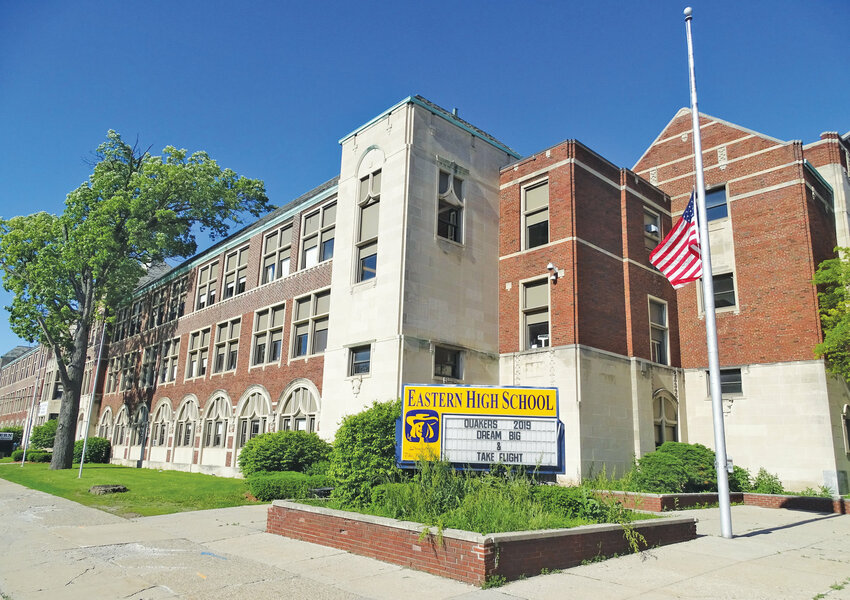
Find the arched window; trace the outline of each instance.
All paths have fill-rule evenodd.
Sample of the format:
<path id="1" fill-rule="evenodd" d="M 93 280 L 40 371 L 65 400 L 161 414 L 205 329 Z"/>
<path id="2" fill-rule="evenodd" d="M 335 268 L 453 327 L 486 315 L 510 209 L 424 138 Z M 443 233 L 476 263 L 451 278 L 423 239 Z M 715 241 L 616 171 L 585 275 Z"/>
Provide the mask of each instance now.
<path id="1" fill-rule="evenodd" d="M 128 411 L 126 405 L 123 405 L 120 410 L 116 419 L 113 437 L 113 445 L 124 445 L 127 440 L 127 430 L 129 426 L 129 422 Z"/>
<path id="2" fill-rule="evenodd" d="M 98 436 L 108 439 L 110 438 L 110 433 L 112 429 L 113 420 L 111 408 L 107 407 L 101 416 L 98 427 Z"/>
<path id="3" fill-rule="evenodd" d="M 204 425 L 203 442 L 205 447 L 224 447 L 226 439 L 227 423 L 231 413 L 231 407 L 229 399 L 223 395 L 219 395 L 209 402 L 206 408 L 204 419 Z"/>
<path id="4" fill-rule="evenodd" d="M 653 411 L 655 434 L 655 446 L 658 447 L 666 441 L 678 441 L 678 403 L 669 393 L 663 390 L 660 390 L 654 394 L 653 407 Z"/>
<path id="5" fill-rule="evenodd" d="M 295 430 L 315 432 L 318 409 L 318 402 L 313 392 L 307 386 L 299 385 L 289 392 L 280 410 L 278 430 Z"/>
<path id="6" fill-rule="evenodd" d="M 86 421 L 86 417 L 85 412 L 81 411 L 78 415 L 77 426 L 78 427 L 77 432 L 77 438 L 81 440 L 84 436 Z"/>
<path id="7" fill-rule="evenodd" d="M 145 439 L 148 422 L 149 411 L 146 405 L 144 403 L 138 407 L 134 413 L 133 420 L 131 427 L 132 428 L 131 445 L 141 445 L 145 443 Z"/>
<path id="8" fill-rule="evenodd" d="M 170 400 L 163 398 L 160 402 L 154 414 L 151 437 L 151 442 L 152 446 L 162 446 L 166 445 L 168 429 L 168 425 L 173 417 L 173 413 Z"/>
<path id="9" fill-rule="evenodd" d="M 250 439 L 266 432 L 267 422 L 270 415 L 270 404 L 268 399 L 260 392 L 252 392 L 242 403 L 238 414 L 237 431 L 237 448 L 241 448 Z"/>
<path id="10" fill-rule="evenodd" d="M 192 446 L 195 432 L 196 424 L 199 419 L 199 414 L 197 402 L 192 396 L 183 400 L 178 410 L 175 431 L 175 446 Z"/>

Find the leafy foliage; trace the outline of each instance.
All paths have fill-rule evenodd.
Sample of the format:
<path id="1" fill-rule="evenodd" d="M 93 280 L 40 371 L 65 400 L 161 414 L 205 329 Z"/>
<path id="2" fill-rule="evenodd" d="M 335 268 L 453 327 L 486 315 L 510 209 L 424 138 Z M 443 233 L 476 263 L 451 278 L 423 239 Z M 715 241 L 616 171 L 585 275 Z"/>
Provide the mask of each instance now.
<path id="1" fill-rule="evenodd" d="M 813 280 L 818 289 L 819 309 L 824 336 L 823 342 L 817 345 L 814 350 L 815 354 L 826 359 L 828 371 L 850 383 L 850 248 L 837 248 L 842 257 L 825 260 L 819 265 Z"/>
<path id="2" fill-rule="evenodd" d="M 257 499 L 263 501 L 269 501 L 277 499 L 301 499 L 313 497 L 312 489 L 333 487 L 333 480 L 325 475 L 308 475 L 300 472 L 285 471 L 281 472 L 256 472 L 247 478 L 249 492 Z"/>
<path id="3" fill-rule="evenodd" d="M 730 492 L 748 492 L 752 490 L 752 486 L 751 475 L 748 469 L 735 465 L 734 464 L 733 471 L 728 478 Z"/>
<path id="4" fill-rule="evenodd" d="M 238 461 L 241 471 L 246 477 L 257 472 L 286 471 L 296 471 L 301 472 L 318 461 L 326 460 L 330 456 L 331 446 L 316 434 L 302 431 L 283 431 L 263 434 L 248 441 L 243 448 L 239 456 Z"/>
<path id="5" fill-rule="evenodd" d="M 369 500 L 370 487 L 398 479 L 401 474 L 395 463 L 395 420 L 401 413 L 401 399 L 382 403 L 375 402 L 370 408 L 345 418 L 336 433 L 331 456 L 330 474 L 336 481 L 333 497 L 345 503 L 356 504 Z"/>
<path id="6" fill-rule="evenodd" d="M 124 142 L 116 131 L 109 131 L 106 142 L 99 146 L 93 172 L 87 181 L 67 195 L 62 216 L 43 213 L 0 220 L 0 265 L 4 288 L 13 295 L 9 321 L 13 331 L 24 339 L 41 343 L 53 350 L 64 392 L 51 468 L 70 468 L 88 340 L 93 323 L 100 318 L 112 319 L 119 304 L 128 300 L 146 267 L 169 258 L 190 256 L 197 250 L 193 231 L 209 231 L 212 238 L 226 236 L 229 222 L 238 222 L 245 211 L 257 217 L 270 208 L 262 182 L 241 177 L 229 169 L 223 169 L 203 151 L 192 154 L 168 145 L 161 156 L 153 156 Z"/>
<path id="7" fill-rule="evenodd" d="M 51 459 L 51 453 L 41 450 L 26 450 L 26 462 L 49 462 Z M 20 462 L 24 456 L 24 448 L 19 448 L 12 453 L 11 457 L 14 462 Z"/>
<path id="8" fill-rule="evenodd" d="M 674 454 L 655 451 L 645 455 L 637 461 L 631 475 L 631 486 L 634 491 L 639 491 L 657 493 L 679 493 L 683 492 L 688 481 L 688 475 L 684 464 L 680 458 Z"/>
<path id="9" fill-rule="evenodd" d="M 109 462 L 111 451 L 111 444 L 108 439 L 100 437 L 89 437 L 86 445 L 86 452 L 85 463 L 95 463 L 104 464 Z M 84 440 L 77 440 L 74 445 L 73 462 L 77 463 L 81 462 Z"/>
<path id="10" fill-rule="evenodd" d="M 783 494 L 785 491 L 779 478 L 777 475 L 770 473 L 761 467 L 753 481 L 752 491 L 756 493 L 769 494 Z"/>
<path id="11" fill-rule="evenodd" d="M 662 444 L 656 451 L 675 456 L 681 460 L 687 476 L 683 491 L 687 493 L 695 492 L 716 491 L 717 487 L 716 480 L 715 455 L 714 451 L 700 444 L 691 444 L 669 441 Z"/>
<path id="12" fill-rule="evenodd" d="M 34 427 L 30 439 L 30 447 L 38 449 L 49 448 L 53 446 L 58 424 L 57 419 L 52 419 L 47 421 L 42 425 Z"/>

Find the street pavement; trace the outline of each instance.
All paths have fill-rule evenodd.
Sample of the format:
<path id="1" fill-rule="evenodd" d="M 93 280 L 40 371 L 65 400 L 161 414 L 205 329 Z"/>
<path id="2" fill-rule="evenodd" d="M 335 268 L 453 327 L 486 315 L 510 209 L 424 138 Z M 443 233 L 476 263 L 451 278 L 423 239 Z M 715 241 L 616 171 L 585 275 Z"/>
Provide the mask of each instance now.
<path id="1" fill-rule="evenodd" d="M 487 590 L 334 549 L 264 533 L 267 506 L 249 506 L 126 519 L 0 479 L 0 598 L 15 600 L 110 599 L 155 600 L 172 598 L 261 600 L 267 598 L 341 599 L 506 600 L 583 599 L 605 600 L 634 599 L 796 599 L 850 600 L 850 516 L 742 506 L 732 507 L 733 540 L 721 538 L 718 508 L 681 512 L 697 518 L 700 537 L 692 541 L 533 577 Z"/>

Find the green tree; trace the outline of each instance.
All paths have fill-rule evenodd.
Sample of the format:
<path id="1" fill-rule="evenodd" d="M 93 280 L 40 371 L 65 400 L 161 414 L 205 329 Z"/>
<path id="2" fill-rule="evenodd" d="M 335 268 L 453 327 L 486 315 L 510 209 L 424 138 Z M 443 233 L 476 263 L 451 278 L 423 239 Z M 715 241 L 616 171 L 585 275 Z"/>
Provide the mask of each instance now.
<path id="1" fill-rule="evenodd" d="M 837 248 L 841 258 L 826 259 L 819 265 L 814 278 L 814 282 L 818 289 L 819 309 L 824 338 L 814 349 L 816 355 L 826 359 L 829 372 L 850 382 L 850 248 Z"/>
<path id="2" fill-rule="evenodd" d="M 63 214 L 58 216 L 43 212 L 0 221 L 0 264 L 4 288 L 15 296 L 9 309 L 11 330 L 26 340 L 42 343 L 53 351 L 64 390 L 51 465 L 52 469 L 71 468 L 75 428 L 89 335 L 96 320 L 109 319 L 118 305 L 129 297 L 148 266 L 168 258 L 192 256 L 197 249 L 193 231 L 207 231 L 213 239 L 226 236 L 231 222 L 239 222 L 243 211 L 258 216 L 271 208 L 262 181 L 245 178 L 228 169 L 223 169 L 204 152 L 191 153 L 168 145 L 159 157 L 125 143 L 116 131 L 108 131 L 107 141 L 99 146 L 93 172 L 86 182 L 67 195 Z"/>

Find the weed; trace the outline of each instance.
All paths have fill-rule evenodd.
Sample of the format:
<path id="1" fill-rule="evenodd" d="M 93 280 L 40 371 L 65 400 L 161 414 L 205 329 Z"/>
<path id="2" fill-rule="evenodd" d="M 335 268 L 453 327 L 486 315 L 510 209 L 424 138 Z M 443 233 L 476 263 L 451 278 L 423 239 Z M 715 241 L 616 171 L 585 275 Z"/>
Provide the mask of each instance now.
<path id="1" fill-rule="evenodd" d="M 541 568 L 540 575 L 557 574 L 562 572 L 562 570 L 560 569 L 550 569 L 543 567 L 545 568 Z"/>
<path id="2" fill-rule="evenodd" d="M 505 576 L 499 575 L 492 575 L 487 577 L 481 587 L 482 589 L 486 589 L 500 587 L 506 584 L 507 580 Z"/>

